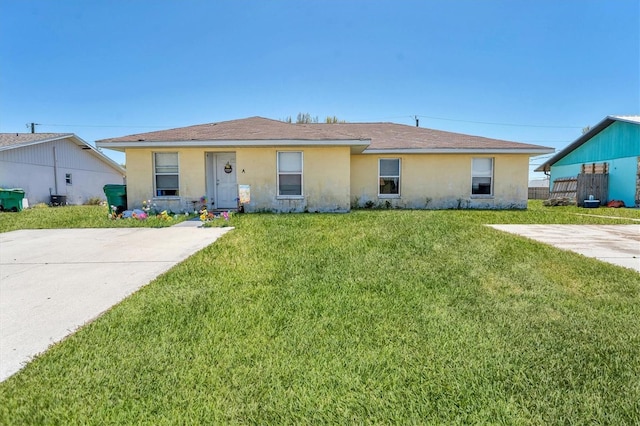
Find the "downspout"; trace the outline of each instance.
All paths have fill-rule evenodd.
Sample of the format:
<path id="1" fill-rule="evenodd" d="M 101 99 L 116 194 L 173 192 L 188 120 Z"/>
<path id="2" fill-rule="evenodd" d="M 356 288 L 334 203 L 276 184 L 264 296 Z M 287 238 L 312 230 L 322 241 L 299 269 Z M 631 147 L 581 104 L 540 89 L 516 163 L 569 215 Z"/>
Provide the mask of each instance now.
<path id="1" fill-rule="evenodd" d="M 55 195 L 59 195 L 58 189 L 57 170 L 57 161 L 56 152 L 56 148 L 54 145 L 53 150 L 53 159 L 54 179 L 54 183 Z"/>

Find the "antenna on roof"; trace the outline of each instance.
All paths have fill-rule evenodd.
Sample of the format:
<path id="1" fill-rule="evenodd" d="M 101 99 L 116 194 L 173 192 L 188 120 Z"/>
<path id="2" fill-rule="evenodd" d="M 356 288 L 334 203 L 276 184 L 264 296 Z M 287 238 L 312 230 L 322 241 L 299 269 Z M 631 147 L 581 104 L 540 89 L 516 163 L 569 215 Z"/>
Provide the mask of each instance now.
<path id="1" fill-rule="evenodd" d="M 35 126 L 41 124 L 32 122 L 31 123 L 27 123 L 26 126 L 28 128 L 30 127 L 32 135 L 34 132 L 35 134 Z"/>
<path id="2" fill-rule="evenodd" d="M 419 127 L 419 119 L 417 115 L 414 116 L 416 123 L 416 127 Z"/>

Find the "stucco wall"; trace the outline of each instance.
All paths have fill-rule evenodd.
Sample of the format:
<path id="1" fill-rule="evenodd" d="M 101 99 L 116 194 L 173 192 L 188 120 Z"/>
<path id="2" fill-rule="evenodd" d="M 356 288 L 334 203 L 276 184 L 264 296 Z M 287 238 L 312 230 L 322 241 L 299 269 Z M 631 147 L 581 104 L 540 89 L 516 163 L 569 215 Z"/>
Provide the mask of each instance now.
<path id="1" fill-rule="evenodd" d="M 193 207 L 192 201 L 198 199 L 206 193 L 205 178 L 205 167 L 204 150 L 195 148 L 187 148 L 183 149 L 126 149 L 127 169 L 127 199 L 129 208 L 140 208 L 144 200 L 152 199 L 160 210 L 168 209 L 177 212 L 192 211 Z M 153 152 L 178 152 L 179 164 L 179 196 L 173 197 L 154 197 Z"/>
<path id="2" fill-rule="evenodd" d="M 265 211 L 283 212 L 322 211 L 348 211 L 350 206 L 349 188 L 350 170 L 350 149 L 346 147 L 296 147 L 284 148 L 266 147 L 262 148 L 214 149 L 193 148 L 177 149 L 128 149 L 126 153 L 128 174 L 127 185 L 128 204 L 130 208 L 141 207 L 142 201 L 152 198 L 161 210 L 166 208 L 179 212 L 193 209 L 190 201 L 199 199 L 202 195 L 207 193 L 206 180 L 205 152 L 234 152 L 236 156 L 236 178 L 239 185 L 250 185 L 251 202 L 244 206 L 246 212 Z M 303 197 L 299 199 L 277 198 L 277 151 L 303 151 Z M 153 152 L 178 152 L 179 157 L 180 189 L 180 197 L 161 197 L 153 198 Z"/>
<path id="3" fill-rule="evenodd" d="M 351 196 L 353 205 L 365 206 L 367 202 L 383 206 L 388 202 L 392 207 L 437 209 L 458 208 L 527 208 L 528 155 L 496 155 L 492 156 L 452 154 L 396 155 L 371 155 L 363 154 L 351 156 Z M 492 197 L 471 196 L 471 167 L 473 157 L 494 157 L 494 192 Z M 401 172 L 400 195 L 396 198 L 378 197 L 378 162 L 379 158 L 401 158 Z"/>
<path id="4" fill-rule="evenodd" d="M 180 197 L 154 198 L 158 206 L 178 212 L 192 209 L 191 201 L 200 198 L 206 192 L 205 152 L 235 152 L 237 184 L 250 185 L 251 202 L 244 206 L 247 212 L 267 211 L 280 212 L 337 212 L 348 211 L 353 203 L 363 207 L 369 200 L 375 205 L 384 205 L 388 201 L 394 208 L 527 208 L 528 155 L 494 155 L 494 192 L 492 197 L 471 196 L 471 173 L 472 159 L 481 155 L 351 155 L 349 147 L 296 147 L 286 148 L 267 147 L 211 150 L 199 148 L 172 150 L 127 149 L 128 197 L 129 207 L 141 207 L 142 201 L 153 197 L 153 152 L 179 152 Z M 303 151 L 303 197 L 299 199 L 278 198 L 277 193 L 277 151 Z M 398 198 L 378 198 L 378 158 L 401 158 L 401 190 Z"/>
<path id="5" fill-rule="evenodd" d="M 350 149 L 346 147 L 295 147 L 290 148 L 251 148 L 237 149 L 236 154 L 238 184 L 251 185 L 251 203 L 245 207 L 246 211 L 277 211 L 282 212 L 297 211 L 324 212 L 333 211 L 340 212 L 349 210 L 350 206 L 349 188 L 350 174 Z M 289 199 L 277 197 L 276 185 L 277 179 L 277 151 L 303 151 L 303 199 Z"/>

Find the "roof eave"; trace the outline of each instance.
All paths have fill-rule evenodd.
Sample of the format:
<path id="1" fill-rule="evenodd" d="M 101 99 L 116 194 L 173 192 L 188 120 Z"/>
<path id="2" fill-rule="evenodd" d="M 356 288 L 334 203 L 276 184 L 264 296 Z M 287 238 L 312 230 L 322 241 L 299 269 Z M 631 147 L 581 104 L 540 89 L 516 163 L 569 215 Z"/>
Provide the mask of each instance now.
<path id="1" fill-rule="evenodd" d="M 141 148 L 165 148 L 169 149 L 173 148 L 196 147 L 219 148 L 246 147 L 296 146 L 338 146 L 361 147 L 364 149 L 372 142 L 368 139 L 321 140 L 323 139 L 311 140 L 288 139 L 284 140 L 266 139 L 264 140 L 198 140 L 176 141 L 119 141 L 115 142 L 101 141 L 97 141 L 96 145 L 101 148 L 112 149 Z"/>
<path id="2" fill-rule="evenodd" d="M 540 148 L 421 148 L 399 149 L 389 148 L 391 149 L 366 149 L 362 154 L 488 154 L 519 154 L 536 155 L 547 154 L 555 151 L 551 148 L 542 147 Z"/>

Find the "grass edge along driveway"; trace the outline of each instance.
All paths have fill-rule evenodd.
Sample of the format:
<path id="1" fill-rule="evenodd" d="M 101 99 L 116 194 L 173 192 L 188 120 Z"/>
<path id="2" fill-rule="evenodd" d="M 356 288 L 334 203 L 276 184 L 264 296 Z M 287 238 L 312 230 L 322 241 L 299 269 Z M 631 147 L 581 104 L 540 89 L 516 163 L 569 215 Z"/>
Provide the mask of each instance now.
<path id="1" fill-rule="evenodd" d="M 247 215 L 237 218 L 236 230 L 180 264 L 42 356 L 0 386 L 0 424 L 89 423 L 356 423 L 588 423 L 632 424 L 640 422 L 640 278 L 639 274 L 485 227 L 484 223 L 608 223 L 604 219 L 576 216 L 569 210 L 522 212 L 424 211 L 358 211 L 344 215 Z"/>

